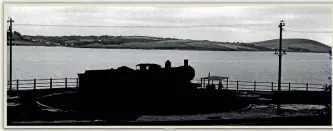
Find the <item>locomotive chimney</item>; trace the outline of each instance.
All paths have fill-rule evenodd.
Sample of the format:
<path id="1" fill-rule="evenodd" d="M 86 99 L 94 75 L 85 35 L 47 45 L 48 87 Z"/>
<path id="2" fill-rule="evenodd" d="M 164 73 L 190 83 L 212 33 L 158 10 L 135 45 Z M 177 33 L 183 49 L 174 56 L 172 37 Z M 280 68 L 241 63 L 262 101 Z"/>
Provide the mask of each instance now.
<path id="1" fill-rule="evenodd" d="M 188 66 L 188 60 L 186 58 L 184 61 L 184 66 Z"/>
<path id="2" fill-rule="evenodd" d="M 171 63 L 168 59 L 165 63 L 165 68 L 171 68 Z"/>

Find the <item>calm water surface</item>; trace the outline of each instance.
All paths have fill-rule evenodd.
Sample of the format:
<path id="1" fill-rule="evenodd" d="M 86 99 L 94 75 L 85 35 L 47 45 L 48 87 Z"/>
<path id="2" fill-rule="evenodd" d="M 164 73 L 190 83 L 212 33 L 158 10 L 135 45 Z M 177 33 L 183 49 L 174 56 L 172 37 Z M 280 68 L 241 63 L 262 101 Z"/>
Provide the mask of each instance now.
<path id="1" fill-rule="evenodd" d="M 257 81 L 277 81 L 278 69 L 278 56 L 270 52 L 246 52 L 218 51 L 191 51 L 169 50 L 147 50 L 125 49 L 92 49 L 78 48 L 56 47 L 28 47 L 20 46 L 18 47 L 13 47 L 13 79 L 55 78 L 76 77 L 78 73 L 82 73 L 86 70 L 99 69 L 117 68 L 121 66 L 127 66 L 135 69 L 135 65 L 141 63 L 155 63 L 159 64 L 163 67 L 166 60 L 170 60 L 173 66 L 179 66 L 183 65 L 183 60 L 188 59 L 190 65 L 194 67 L 196 71 L 195 79 L 206 76 L 211 72 L 211 75 L 227 76 L 234 80 Z M 282 66 L 282 82 L 317 83 L 327 83 L 331 65 L 328 53 L 289 53 L 283 57 Z"/>

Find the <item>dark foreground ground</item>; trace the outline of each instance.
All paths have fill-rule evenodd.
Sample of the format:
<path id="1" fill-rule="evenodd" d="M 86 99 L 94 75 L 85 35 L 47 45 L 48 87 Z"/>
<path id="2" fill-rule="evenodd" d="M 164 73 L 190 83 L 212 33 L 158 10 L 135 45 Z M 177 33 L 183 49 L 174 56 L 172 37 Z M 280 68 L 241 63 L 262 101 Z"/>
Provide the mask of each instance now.
<path id="1" fill-rule="evenodd" d="M 169 116 L 128 116 L 127 120 L 118 121 L 102 120 L 97 119 L 92 115 L 82 113 L 64 112 L 58 110 L 54 110 L 46 107 L 41 107 L 25 106 L 16 100 L 14 99 L 7 99 L 7 126 L 35 126 L 39 125 L 44 126 L 52 125 L 87 126 L 97 125 L 104 126 L 174 126 L 172 125 L 181 126 L 205 126 L 242 125 L 285 126 L 331 126 L 331 115 L 326 113 L 324 109 L 314 109 L 296 110 L 285 108 L 283 108 L 283 113 L 276 113 L 274 105 L 270 104 L 260 105 L 256 107 L 253 106 L 244 110 L 221 113 L 215 113 L 207 115 L 199 115 L 195 116 L 189 115 L 181 115 L 171 119 Z M 31 105 L 30 101 L 24 101 Z M 266 106 L 263 109 L 262 106 Z M 192 118 L 194 119 L 187 119 Z"/>
<path id="2" fill-rule="evenodd" d="M 285 109 L 281 114 L 276 113 L 275 109 L 270 107 L 257 109 L 253 108 L 249 108 L 244 110 L 232 112 L 218 113 L 214 113 L 206 115 L 186 115 L 172 116 L 175 118 L 170 118 L 170 116 L 137 116 L 132 117 L 132 120 L 112 121 L 113 120 L 100 120 L 91 115 L 90 119 L 88 114 L 66 112 L 60 112 L 56 110 L 41 110 L 37 112 L 34 112 L 26 108 L 14 107 L 14 108 L 9 106 L 7 109 L 7 126 L 34 126 L 39 125 L 46 126 L 50 125 L 87 126 L 97 125 L 104 126 L 152 126 L 150 125 L 159 126 L 173 125 L 182 126 L 199 126 L 212 125 L 216 126 L 229 125 L 263 125 L 267 126 L 271 125 L 280 126 L 330 126 L 332 122 L 331 121 L 331 117 L 329 114 L 325 114 L 321 113 L 325 110 L 319 110 L 313 111 L 309 110 L 303 111 L 293 111 Z M 194 119 L 186 119 L 190 117 Z M 130 118 L 131 116 L 127 117 Z"/>
<path id="3" fill-rule="evenodd" d="M 307 117 L 285 117 L 269 118 L 255 119 L 257 118 L 245 119 L 240 119 L 218 120 L 204 120 L 182 121 L 160 121 L 138 122 L 112 122 L 90 121 L 48 121 L 15 121 L 8 123 L 9 127 L 11 125 L 16 126 L 20 125 L 24 126 L 29 125 L 33 126 L 40 125 L 46 126 L 49 125 L 59 125 L 78 126 L 82 125 L 83 126 L 102 125 L 101 126 L 143 126 L 170 126 L 174 125 L 179 126 L 211 126 L 234 125 L 234 126 L 241 125 L 256 125 L 271 126 L 269 125 L 276 126 L 331 126 L 331 118 L 328 116 L 309 116 Z"/>

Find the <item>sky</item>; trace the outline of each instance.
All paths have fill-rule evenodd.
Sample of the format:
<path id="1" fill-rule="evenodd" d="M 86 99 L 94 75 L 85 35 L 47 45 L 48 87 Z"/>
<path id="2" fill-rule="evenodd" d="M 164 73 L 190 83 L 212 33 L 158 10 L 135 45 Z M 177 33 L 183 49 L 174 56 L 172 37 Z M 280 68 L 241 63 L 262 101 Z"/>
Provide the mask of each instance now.
<path id="1" fill-rule="evenodd" d="M 183 5 L 163 6 L 158 6 L 153 6 L 9 6 L 7 12 L 7 16 L 12 18 L 15 22 L 13 24 L 13 30 L 19 32 L 24 35 L 44 35 L 48 36 L 81 35 L 91 35 L 134 36 L 144 36 L 167 37 L 183 39 L 205 40 L 227 42 L 254 42 L 279 38 L 279 30 L 278 25 L 282 19 L 285 23 L 283 34 L 283 38 L 302 38 L 315 40 L 330 46 L 332 45 L 332 12 L 331 7 L 269 6 L 187 6 Z M 68 25 L 66 26 L 46 26 L 44 25 Z M 168 28 L 159 28 L 155 26 L 165 26 Z M 84 27 L 69 27 L 72 25 Z"/>

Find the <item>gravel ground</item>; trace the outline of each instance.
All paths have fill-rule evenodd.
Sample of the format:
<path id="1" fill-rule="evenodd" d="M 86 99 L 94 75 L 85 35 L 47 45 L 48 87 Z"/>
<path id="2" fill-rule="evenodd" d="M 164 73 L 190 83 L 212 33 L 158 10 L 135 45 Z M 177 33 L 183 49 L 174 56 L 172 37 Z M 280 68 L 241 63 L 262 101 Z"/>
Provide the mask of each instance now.
<path id="1" fill-rule="evenodd" d="M 264 118 L 285 117 L 290 117 L 307 116 L 311 116 L 315 115 L 320 111 L 322 111 L 325 107 L 326 106 L 316 105 L 281 105 L 282 113 L 277 113 L 276 110 L 276 105 L 275 105 L 269 104 L 271 105 L 252 105 L 249 107 L 243 110 L 227 112 L 219 113 L 204 114 L 190 115 L 160 116 L 147 116 L 149 115 L 139 117 L 136 121 L 173 121 L 194 120 L 201 120 L 222 119 L 238 119 L 257 118 Z"/>

